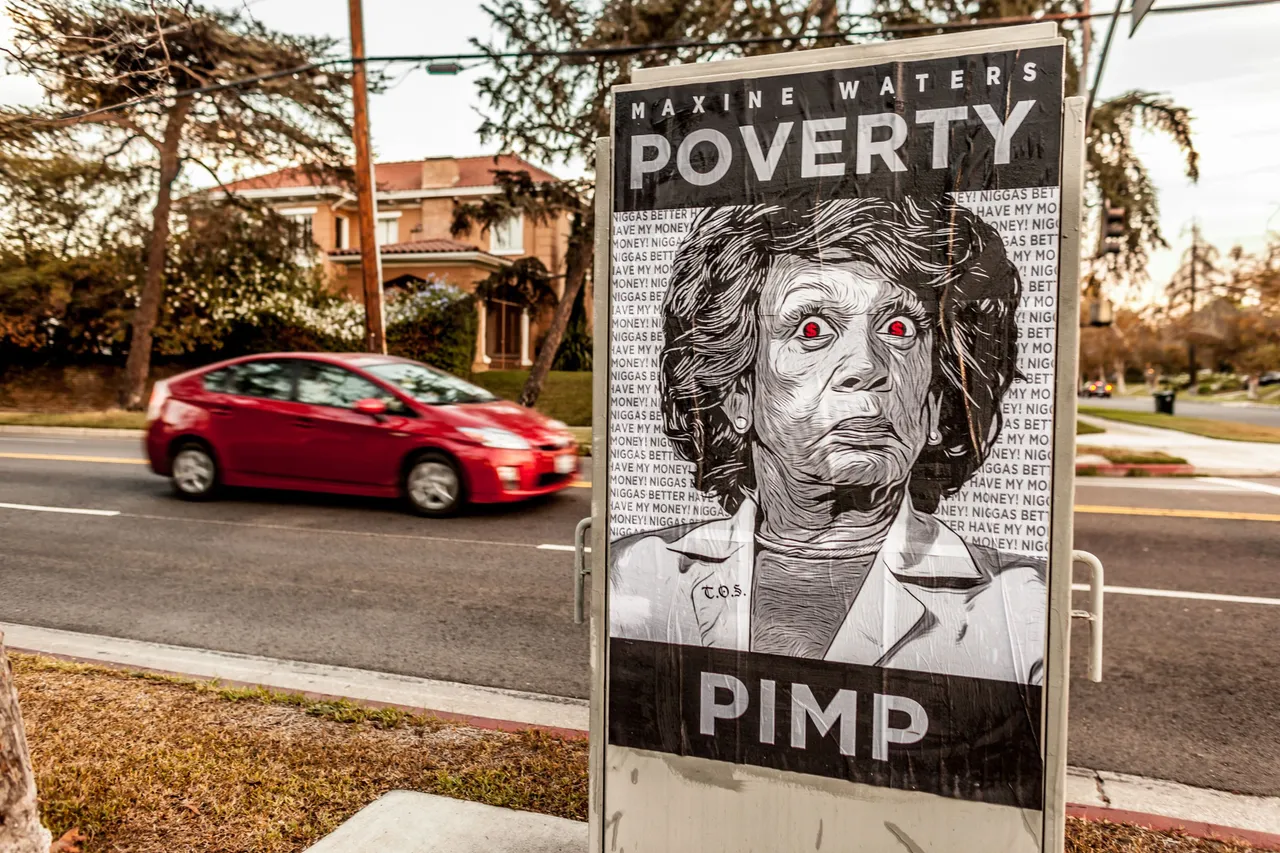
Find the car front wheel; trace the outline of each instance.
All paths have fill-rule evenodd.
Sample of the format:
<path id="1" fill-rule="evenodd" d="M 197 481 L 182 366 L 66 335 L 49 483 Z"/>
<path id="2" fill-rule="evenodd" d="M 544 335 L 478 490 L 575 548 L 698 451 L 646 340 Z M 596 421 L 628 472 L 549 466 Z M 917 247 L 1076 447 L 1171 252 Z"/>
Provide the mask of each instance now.
<path id="1" fill-rule="evenodd" d="M 438 453 L 429 453 L 416 458 L 408 470 L 405 481 L 405 498 L 413 511 L 426 517 L 444 517 L 455 514 L 463 503 L 463 484 L 457 465 L 448 457 Z"/>
<path id="2" fill-rule="evenodd" d="M 217 464 L 212 454 L 207 447 L 196 443 L 189 443 L 180 447 L 173 457 L 171 483 L 176 494 L 183 499 L 196 501 L 209 499 L 216 492 L 219 476 Z"/>

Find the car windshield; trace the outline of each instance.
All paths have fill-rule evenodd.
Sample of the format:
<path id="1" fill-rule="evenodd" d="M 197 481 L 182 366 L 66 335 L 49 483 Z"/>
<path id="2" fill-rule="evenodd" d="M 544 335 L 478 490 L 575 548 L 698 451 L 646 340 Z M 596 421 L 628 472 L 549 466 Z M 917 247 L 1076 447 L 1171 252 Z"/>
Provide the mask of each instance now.
<path id="1" fill-rule="evenodd" d="M 395 385 L 418 401 L 429 405 L 488 402 L 499 398 L 481 388 L 449 374 L 412 362 L 385 362 L 366 366 L 365 370 L 383 380 Z"/>

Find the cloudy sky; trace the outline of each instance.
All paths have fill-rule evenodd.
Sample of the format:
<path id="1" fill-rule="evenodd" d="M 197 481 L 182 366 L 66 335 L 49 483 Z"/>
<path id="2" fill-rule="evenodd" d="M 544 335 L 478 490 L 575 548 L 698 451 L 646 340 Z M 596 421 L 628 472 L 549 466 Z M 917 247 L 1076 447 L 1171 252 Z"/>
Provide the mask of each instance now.
<path id="1" fill-rule="evenodd" d="M 1122 22 L 1101 89 L 1102 97 L 1136 88 L 1164 92 L 1192 110 L 1202 163 L 1200 181 L 1193 185 L 1183 175 L 1177 149 L 1162 138 L 1142 138 L 1140 147 L 1159 188 L 1164 232 L 1173 248 L 1154 257 L 1146 293 L 1151 298 L 1168 279 L 1189 240 L 1189 224 L 1198 218 L 1208 239 L 1226 248 L 1238 242 L 1251 249 L 1261 246 L 1268 223 L 1280 230 L 1280 112 L 1274 109 L 1280 90 L 1280 56 L 1275 36 L 1280 30 L 1279 4 L 1251 8 L 1148 16 L 1135 38 L 1127 39 L 1128 19 Z M 454 77 L 430 77 L 421 71 L 408 74 L 391 91 L 374 97 L 371 107 L 372 132 L 378 159 L 403 160 L 427 156 L 489 153 L 477 139 L 479 101 L 473 84 L 483 71 L 475 69 Z M 469 38 L 489 36 L 489 21 L 476 0 L 365 0 L 367 52 L 371 55 L 456 53 L 470 50 Z M 273 29 L 347 37 L 347 0 L 248 0 L 252 13 Z M 10 103 L 30 102 L 40 95 L 27 80 L 0 77 L 0 100 Z M 1101 42 L 1105 21 L 1095 20 L 1096 44 Z M 1099 0 L 1094 9 L 1106 9 L 1107 0 Z"/>

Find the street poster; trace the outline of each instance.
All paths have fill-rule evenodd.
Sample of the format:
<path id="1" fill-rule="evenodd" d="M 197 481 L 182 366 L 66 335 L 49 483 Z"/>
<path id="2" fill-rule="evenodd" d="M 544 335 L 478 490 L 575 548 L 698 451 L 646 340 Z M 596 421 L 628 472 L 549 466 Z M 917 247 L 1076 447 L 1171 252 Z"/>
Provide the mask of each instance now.
<path id="1" fill-rule="evenodd" d="M 618 87 L 612 103 L 612 193 L 608 388 L 608 618 L 605 840 L 624 850 L 1039 850 L 1045 791 L 1042 726 L 1060 269 L 1064 46 L 1057 38 L 1030 44 L 938 49 L 929 55 L 879 56 L 796 66 L 705 66 L 687 79 Z M 797 806 L 796 790 L 818 799 Z"/>

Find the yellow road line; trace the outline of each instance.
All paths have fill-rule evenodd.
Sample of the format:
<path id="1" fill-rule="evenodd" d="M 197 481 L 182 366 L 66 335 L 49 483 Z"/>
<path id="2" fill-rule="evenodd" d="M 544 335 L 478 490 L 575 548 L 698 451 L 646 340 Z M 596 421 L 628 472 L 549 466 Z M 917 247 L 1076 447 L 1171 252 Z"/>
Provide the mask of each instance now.
<path id="1" fill-rule="evenodd" d="M 1238 520 L 1272 522 L 1280 522 L 1280 514 L 1202 510 L 1194 510 L 1094 505 L 1075 505 L 1075 513 L 1088 514 L 1100 514 L 1203 519 L 1218 520 Z"/>
<path id="2" fill-rule="evenodd" d="M 21 453 L 7 453 L 0 453 L 0 458 L 73 462 L 105 463 L 110 464 L 132 464 L 139 465 L 146 464 L 146 459 L 131 458 L 49 454 Z"/>

